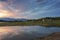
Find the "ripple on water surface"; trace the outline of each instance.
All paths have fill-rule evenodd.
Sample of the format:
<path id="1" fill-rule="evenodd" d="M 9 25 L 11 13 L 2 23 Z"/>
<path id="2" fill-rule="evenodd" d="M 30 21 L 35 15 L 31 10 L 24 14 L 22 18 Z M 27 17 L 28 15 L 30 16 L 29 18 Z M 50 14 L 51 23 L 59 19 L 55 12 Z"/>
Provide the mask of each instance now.
<path id="1" fill-rule="evenodd" d="M 0 40 L 32 40 L 30 39 L 34 38 L 47 35 L 55 32 L 60 32 L 60 28 L 58 27 L 48 27 L 36 26 L 6 26 L 4 27 L 0 27 Z"/>

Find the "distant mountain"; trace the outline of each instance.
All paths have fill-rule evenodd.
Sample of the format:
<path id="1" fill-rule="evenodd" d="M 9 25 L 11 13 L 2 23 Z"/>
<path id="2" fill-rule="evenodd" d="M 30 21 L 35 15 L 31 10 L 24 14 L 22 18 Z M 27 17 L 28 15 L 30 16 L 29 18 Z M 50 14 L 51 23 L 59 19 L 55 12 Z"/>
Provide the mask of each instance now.
<path id="1" fill-rule="evenodd" d="M 34 19 L 30 19 L 18 18 L 0 18 L 0 22 L 9 21 L 39 21 L 40 20 L 41 21 L 43 19 L 49 20 L 47 19 L 54 20 L 60 20 L 60 17 L 44 17 L 46 18 Z"/>
<path id="2" fill-rule="evenodd" d="M 27 21 L 27 19 L 20 18 L 14 19 L 16 18 L 0 18 L 0 22 L 7 21 Z"/>

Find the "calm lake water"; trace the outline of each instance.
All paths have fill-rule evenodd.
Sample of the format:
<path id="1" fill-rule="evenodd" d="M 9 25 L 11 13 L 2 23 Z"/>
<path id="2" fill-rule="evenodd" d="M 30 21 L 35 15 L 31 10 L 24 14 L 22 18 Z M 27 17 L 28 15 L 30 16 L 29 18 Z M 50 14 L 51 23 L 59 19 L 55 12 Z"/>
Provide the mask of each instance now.
<path id="1" fill-rule="evenodd" d="M 3 26 L 5 27 L 0 27 L 0 40 L 31 40 L 35 38 L 45 36 L 55 32 L 60 32 L 60 28 L 58 27 L 49 27 L 37 26 Z"/>

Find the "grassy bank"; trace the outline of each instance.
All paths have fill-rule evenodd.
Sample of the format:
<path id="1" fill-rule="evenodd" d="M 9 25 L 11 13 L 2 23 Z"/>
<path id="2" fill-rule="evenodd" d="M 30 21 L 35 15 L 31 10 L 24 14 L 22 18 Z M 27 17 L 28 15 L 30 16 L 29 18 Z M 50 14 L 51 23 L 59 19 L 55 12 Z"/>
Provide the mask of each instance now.
<path id="1" fill-rule="evenodd" d="M 58 33 L 54 33 L 45 37 L 42 37 L 34 39 L 32 40 L 60 40 L 60 32 Z"/>
<path id="2" fill-rule="evenodd" d="M 56 20 L 48 21 L 50 20 L 46 21 L 42 21 L 38 20 L 36 21 L 32 21 L 20 22 L 6 22 L 0 23 L 0 26 L 32 26 L 36 25 L 47 26 L 59 26 L 60 28 L 60 20 Z"/>

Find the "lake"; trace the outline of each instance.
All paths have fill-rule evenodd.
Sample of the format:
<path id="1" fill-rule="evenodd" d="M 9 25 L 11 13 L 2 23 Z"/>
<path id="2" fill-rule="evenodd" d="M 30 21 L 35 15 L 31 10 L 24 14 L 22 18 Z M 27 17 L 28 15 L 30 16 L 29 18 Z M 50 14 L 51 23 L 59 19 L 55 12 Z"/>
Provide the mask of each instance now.
<path id="1" fill-rule="evenodd" d="M 55 32 L 60 32 L 60 28 L 58 27 L 49 27 L 37 26 L 2 26 L 4 27 L 0 27 L 0 40 L 31 40 L 38 37 L 46 36 Z"/>

